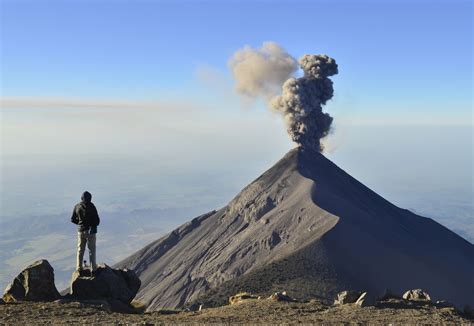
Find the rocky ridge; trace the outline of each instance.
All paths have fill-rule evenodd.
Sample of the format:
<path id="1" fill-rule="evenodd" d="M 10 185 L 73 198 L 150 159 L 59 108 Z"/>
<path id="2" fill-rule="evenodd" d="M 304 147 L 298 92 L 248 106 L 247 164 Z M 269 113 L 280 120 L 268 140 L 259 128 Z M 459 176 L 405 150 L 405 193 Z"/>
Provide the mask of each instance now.
<path id="1" fill-rule="evenodd" d="M 136 314 L 112 312 L 108 306 L 98 302 L 84 302 L 76 301 L 60 302 L 19 302 L 7 304 L 0 304 L 0 325 L 16 325 L 20 324 L 37 325 L 52 324 L 56 325 L 77 324 L 116 324 L 151 325 L 176 324 L 292 324 L 299 323 L 333 325 L 350 324 L 367 325 L 382 324 L 386 325 L 390 324 L 457 325 L 471 325 L 474 321 L 451 307 L 442 307 L 426 302 L 417 302 L 400 299 L 389 299 L 377 302 L 375 306 L 360 307 L 353 304 L 337 305 L 328 305 L 316 299 L 306 302 L 290 302 L 262 299 L 258 300 L 245 300 L 241 303 L 214 308 L 204 308 L 199 311 L 183 311 L 165 310 Z"/>
<path id="2" fill-rule="evenodd" d="M 330 324 L 351 321 L 356 321 L 361 324 L 377 322 L 466 323 L 473 317 L 472 311 L 468 306 L 464 312 L 460 312 L 452 305 L 446 302 L 431 303 L 430 295 L 421 289 L 409 290 L 401 297 L 388 290 L 382 298 L 376 300 L 371 293 L 348 290 L 338 293 L 332 306 L 318 299 L 302 302 L 290 296 L 286 291 L 273 293 L 267 298 L 249 293 L 238 293 L 228 299 L 229 305 L 215 308 L 207 308 L 201 304 L 193 309 L 179 310 L 162 309 L 156 312 L 144 312 L 146 307 L 132 301 L 141 283 L 133 271 L 112 269 L 106 265 L 101 265 L 93 275 L 89 271 L 75 272 L 72 278 L 72 293 L 60 298 L 54 285 L 54 272 L 50 264 L 45 260 L 39 260 L 23 270 L 7 289 L 0 303 L 0 324 L 11 325 L 21 323 L 33 324 L 106 323 L 120 324 L 139 323 L 152 324 L 175 323 L 297 323 L 305 322 Z"/>

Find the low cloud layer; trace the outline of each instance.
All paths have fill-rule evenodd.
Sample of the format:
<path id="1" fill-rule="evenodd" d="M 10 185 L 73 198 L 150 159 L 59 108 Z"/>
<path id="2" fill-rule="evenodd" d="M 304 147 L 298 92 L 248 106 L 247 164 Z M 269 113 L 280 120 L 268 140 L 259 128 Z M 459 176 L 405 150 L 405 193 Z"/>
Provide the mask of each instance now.
<path id="1" fill-rule="evenodd" d="M 104 99 L 86 98 L 64 97 L 0 97 L 0 107 L 8 109 L 37 108 L 41 108 L 54 109 L 56 108 L 93 109 L 156 109 L 180 106 L 186 107 L 186 102 L 178 103 L 174 102 L 170 103 L 158 101 L 138 101 L 119 99 Z"/>

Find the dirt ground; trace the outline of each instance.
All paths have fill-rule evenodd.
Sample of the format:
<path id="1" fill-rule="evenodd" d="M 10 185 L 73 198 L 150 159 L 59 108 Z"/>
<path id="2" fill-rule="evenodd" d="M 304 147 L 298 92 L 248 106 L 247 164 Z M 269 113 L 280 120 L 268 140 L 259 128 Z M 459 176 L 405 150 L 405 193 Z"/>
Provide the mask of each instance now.
<path id="1" fill-rule="evenodd" d="M 443 308 L 430 304 L 417 304 L 394 300 L 378 303 L 376 307 L 366 307 L 362 308 L 351 305 L 337 306 L 328 306 L 319 301 L 313 301 L 305 303 L 296 303 L 278 302 L 270 300 L 248 300 L 247 302 L 215 308 L 204 309 L 199 312 L 180 312 L 166 311 L 138 314 L 128 314 L 111 312 L 106 305 L 76 302 L 24 302 L 5 304 L 0 305 L 0 325 L 37 325 L 88 324 L 100 325 L 107 324 L 118 325 L 204 324 L 292 324 L 301 323 L 324 324 L 354 324 L 358 325 L 375 324 L 396 324 L 400 325 L 413 324 L 423 324 L 430 325 L 439 324 L 474 325 L 474 320 L 467 318 L 459 313 L 453 308 Z"/>

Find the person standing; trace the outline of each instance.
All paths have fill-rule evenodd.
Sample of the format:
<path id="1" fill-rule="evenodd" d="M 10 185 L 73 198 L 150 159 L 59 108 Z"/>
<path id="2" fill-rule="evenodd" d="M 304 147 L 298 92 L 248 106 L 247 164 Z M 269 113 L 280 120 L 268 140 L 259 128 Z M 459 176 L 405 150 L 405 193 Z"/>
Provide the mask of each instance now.
<path id="1" fill-rule="evenodd" d="M 89 251 L 89 258 L 92 272 L 95 272 L 97 267 L 96 260 L 96 239 L 97 227 L 100 223 L 100 219 L 95 205 L 91 202 L 92 196 L 87 190 L 81 195 L 81 202 L 75 205 L 71 218 L 71 222 L 78 225 L 78 240 L 77 251 L 76 270 L 80 272 L 83 268 L 82 264 L 86 245 L 86 243 Z"/>

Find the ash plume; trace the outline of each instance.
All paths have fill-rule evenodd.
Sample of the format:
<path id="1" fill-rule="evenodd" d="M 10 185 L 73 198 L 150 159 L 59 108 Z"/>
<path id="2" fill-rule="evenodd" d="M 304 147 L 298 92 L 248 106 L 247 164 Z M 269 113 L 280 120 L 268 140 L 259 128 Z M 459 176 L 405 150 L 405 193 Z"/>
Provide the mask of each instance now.
<path id="1" fill-rule="evenodd" d="M 301 67 L 305 75 L 300 78 L 290 78 L 283 85 L 281 95 L 276 97 L 271 100 L 271 106 L 276 110 L 283 114 L 288 125 L 288 132 L 292 140 L 304 148 L 309 148 L 322 151 L 323 147 L 320 140 L 324 137 L 328 135 L 333 119 L 328 113 L 322 112 L 322 107 L 327 101 L 333 97 L 333 83 L 328 77 L 338 73 L 338 67 L 335 60 L 325 55 L 304 55 L 299 61 Z"/>
<path id="2" fill-rule="evenodd" d="M 273 42 L 264 42 L 261 48 L 257 49 L 247 46 L 237 51 L 229 61 L 229 66 L 236 82 L 235 89 L 239 94 L 251 99 L 263 96 L 267 102 L 280 92 L 281 86 L 298 68 L 297 61 L 282 48 L 277 44 Z"/>
<path id="3" fill-rule="evenodd" d="M 338 67 L 334 59 L 324 55 L 304 55 L 298 62 L 305 75 L 299 78 L 290 77 L 297 71 L 297 61 L 275 42 L 265 42 L 260 49 L 254 49 L 248 46 L 236 52 L 229 62 L 236 84 L 236 91 L 247 98 L 255 98 L 262 96 L 266 101 L 269 107 L 281 113 L 284 117 L 288 127 L 287 131 L 294 142 L 302 147 L 322 151 L 321 138 L 327 136 L 330 130 L 333 119 L 328 113 L 322 112 L 322 106 L 333 97 L 333 84 L 329 77 L 338 73 Z"/>

